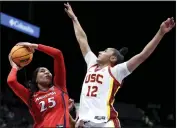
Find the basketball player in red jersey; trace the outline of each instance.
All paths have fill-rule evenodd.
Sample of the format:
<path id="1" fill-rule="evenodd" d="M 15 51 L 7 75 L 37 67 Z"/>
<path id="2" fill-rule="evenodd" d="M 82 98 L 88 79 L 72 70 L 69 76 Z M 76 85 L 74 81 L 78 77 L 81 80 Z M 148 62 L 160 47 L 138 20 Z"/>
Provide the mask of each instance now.
<path id="1" fill-rule="evenodd" d="M 87 73 L 83 83 L 81 95 L 80 99 L 79 118 L 75 126 L 81 125 L 85 127 L 112 127 L 121 128 L 120 123 L 118 119 L 118 114 L 113 107 L 114 97 L 119 88 L 122 83 L 123 79 L 133 72 L 134 70 L 150 56 L 157 46 L 164 35 L 170 31 L 175 25 L 173 18 L 169 18 L 160 25 L 160 28 L 154 37 L 145 47 L 141 52 L 133 57 L 129 60 L 123 63 L 124 59 L 124 55 L 128 48 L 124 48 L 119 51 L 114 48 L 108 48 L 104 51 L 99 52 L 98 59 L 95 55 L 91 50 L 88 44 L 87 37 L 72 9 L 68 2 L 65 6 L 65 10 L 68 15 L 72 20 L 76 37 L 83 55 L 85 60 L 87 64 Z"/>
<path id="2" fill-rule="evenodd" d="M 9 86 L 14 92 L 29 108 L 30 113 L 33 117 L 35 124 L 34 123 L 34 128 L 52 127 L 70 127 L 69 116 L 69 104 L 73 102 L 68 100 L 70 99 L 69 98 L 67 93 L 66 82 L 66 74 L 63 55 L 61 51 L 55 48 L 54 48 L 40 44 L 24 43 L 20 43 L 16 45 L 18 45 L 25 46 L 30 48 L 33 50 L 37 50 L 45 53 L 54 58 L 54 79 L 53 77 L 51 73 L 48 69 L 44 67 L 40 67 L 35 70 L 31 81 L 28 85 L 30 89 L 26 88 L 17 81 L 17 73 L 20 68 L 11 60 L 11 56 L 9 54 L 9 60 L 12 67 L 8 77 L 7 82 Z M 53 78 L 53 82 L 52 83 L 52 78 Z"/>

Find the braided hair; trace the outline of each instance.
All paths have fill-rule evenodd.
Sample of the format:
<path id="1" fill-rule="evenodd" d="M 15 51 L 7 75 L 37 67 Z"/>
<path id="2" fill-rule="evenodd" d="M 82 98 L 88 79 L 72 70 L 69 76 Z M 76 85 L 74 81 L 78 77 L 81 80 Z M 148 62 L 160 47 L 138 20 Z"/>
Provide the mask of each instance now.
<path id="1" fill-rule="evenodd" d="M 36 82 L 37 75 L 40 68 L 40 67 L 36 69 L 33 73 L 32 80 L 31 80 L 27 82 L 26 83 L 27 88 L 29 89 L 30 93 L 29 102 L 28 100 L 29 107 L 32 107 L 32 101 L 34 93 L 38 91 L 39 89 Z"/>
<path id="2" fill-rule="evenodd" d="M 117 60 L 114 64 L 114 65 L 124 62 L 124 57 L 128 52 L 128 48 L 126 47 L 121 48 L 120 50 L 118 50 L 114 48 L 113 49 L 113 55 L 117 57 Z"/>

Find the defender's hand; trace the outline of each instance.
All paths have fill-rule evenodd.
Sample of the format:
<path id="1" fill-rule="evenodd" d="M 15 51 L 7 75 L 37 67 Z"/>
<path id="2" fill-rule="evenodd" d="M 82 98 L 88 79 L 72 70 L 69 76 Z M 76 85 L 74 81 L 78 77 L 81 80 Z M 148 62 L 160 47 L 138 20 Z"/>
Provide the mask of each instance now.
<path id="1" fill-rule="evenodd" d="M 160 26 L 160 30 L 162 34 L 165 34 L 169 32 L 175 25 L 174 19 L 172 16 L 170 19 L 169 17 L 166 21 L 162 22 L 162 24 Z"/>
<path id="2" fill-rule="evenodd" d="M 65 8 L 65 11 L 71 19 L 75 19 L 76 17 L 72 9 L 72 8 L 68 2 L 66 3 L 68 4 L 64 4 Z"/>
<path id="3" fill-rule="evenodd" d="M 69 111 L 71 111 L 74 107 L 74 100 L 73 99 L 69 99 Z"/>

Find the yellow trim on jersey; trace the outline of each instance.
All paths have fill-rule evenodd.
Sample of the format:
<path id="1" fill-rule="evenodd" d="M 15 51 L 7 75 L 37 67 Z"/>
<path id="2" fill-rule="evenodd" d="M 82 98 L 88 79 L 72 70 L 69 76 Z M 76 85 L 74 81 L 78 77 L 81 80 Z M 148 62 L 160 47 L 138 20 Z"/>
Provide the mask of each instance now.
<path id="1" fill-rule="evenodd" d="M 110 86 L 109 94 L 108 92 L 107 106 L 107 116 L 109 120 L 110 117 L 110 110 L 111 112 L 110 108 L 110 104 L 109 103 L 113 89 L 114 80 L 115 79 L 111 78 L 110 82 L 109 86 L 110 84 L 109 88 Z M 115 96 L 117 92 L 120 88 L 120 87 L 119 85 L 114 94 L 114 96 Z M 113 101 L 111 103 L 112 107 L 115 100 L 114 98 Z M 118 117 L 118 113 L 115 109 L 115 111 Z"/>
<path id="2" fill-rule="evenodd" d="M 109 91 L 107 101 L 107 114 L 108 120 L 110 117 L 110 107 L 109 103 L 111 96 L 113 88 L 114 79 L 112 78 L 111 78 L 109 86 Z"/>
<path id="3" fill-rule="evenodd" d="M 120 88 L 120 85 L 116 90 L 114 94 L 114 97 Z M 111 104 L 112 106 L 115 100 L 114 98 Z"/>
<path id="4" fill-rule="evenodd" d="M 116 90 L 114 95 L 114 97 L 120 88 L 120 85 Z M 115 100 L 114 98 L 111 104 L 113 107 L 113 104 Z M 115 109 L 115 111 L 118 117 L 118 113 Z"/>

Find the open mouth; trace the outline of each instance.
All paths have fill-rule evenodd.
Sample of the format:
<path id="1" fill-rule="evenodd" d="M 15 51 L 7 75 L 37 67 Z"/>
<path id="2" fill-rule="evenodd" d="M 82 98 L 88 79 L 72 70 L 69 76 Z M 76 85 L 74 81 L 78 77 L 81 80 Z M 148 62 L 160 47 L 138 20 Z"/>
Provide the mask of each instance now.
<path id="1" fill-rule="evenodd" d="M 51 78 L 51 76 L 49 75 L 44 76 L 47 78 Z"/>

